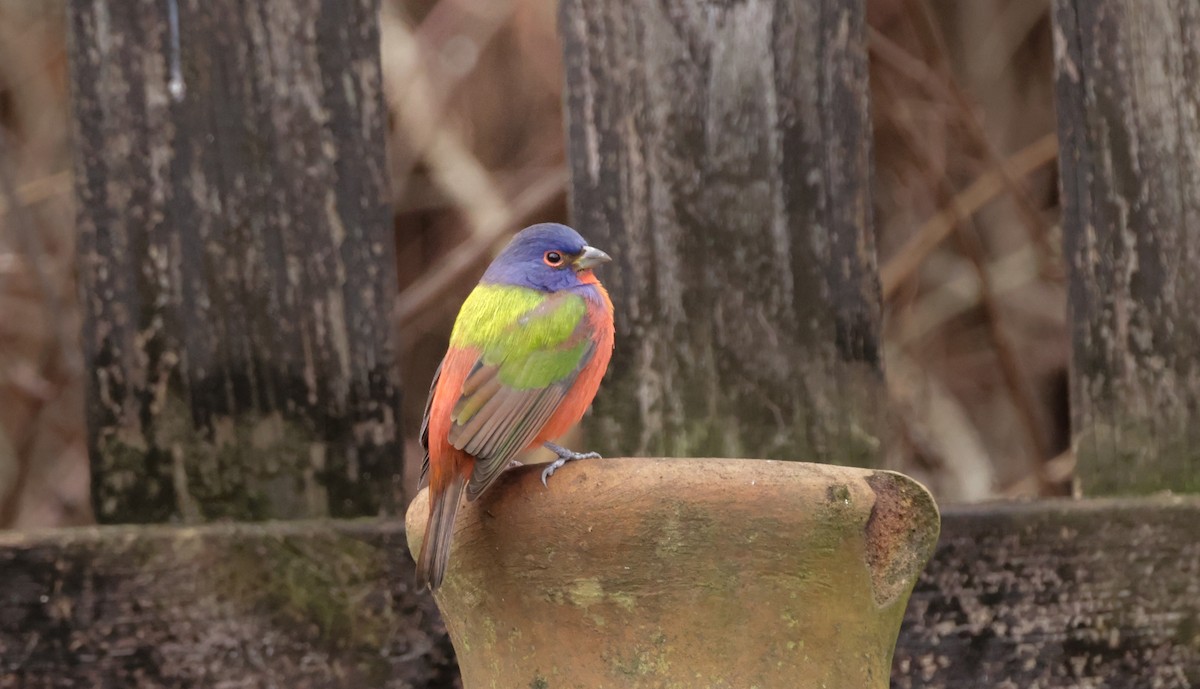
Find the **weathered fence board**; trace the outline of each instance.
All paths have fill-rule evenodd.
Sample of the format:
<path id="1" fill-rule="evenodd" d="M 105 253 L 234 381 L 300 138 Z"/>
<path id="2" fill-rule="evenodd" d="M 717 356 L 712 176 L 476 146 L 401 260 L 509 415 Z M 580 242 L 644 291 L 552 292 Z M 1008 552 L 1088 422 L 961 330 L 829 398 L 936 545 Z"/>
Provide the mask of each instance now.
<path id="1" fill-rule="evenodd" d="M 596 449 L 610 453 L 808 458 L 862 465 L 877 464 L 882 445 L 881 402 L 884 396 L 879 350 L 880 309 L 868 191 L 870 141 L 864 20 L 861 0 L 753 0 L 746 2 L 627 2 L 623 0 L 565 0 L 560 15 L 566 67 L 566 102 L 574 220 L 586 237 L 615 256 L 603 275 L 617 305 L 618 339 L 610 375 L 596 402 L 589 434 Z"/>
<path id="2" fill-rule="evenodd" d="M 399 487 L 401 451 L 396 428 L 399 401 L 387 315 L 397 289 L 388 207 L 375 0 L 328 2 L 317 0 L 70 0 L 71 75 L 75 128 L 81 294 L 87 316 L 83 339 L 90 375 L 88 414 L 94 502 L 103 521 L 373 515 L 388 506 Z"/>
<path id="3" fill-rule="evenodd" d="M 29 534 L 0 533 L 0 688 L 64 686 L 179 686 L 406 687 L 446 689 L 454 685 L 449 648 L 429 597 L 411 591 L 412 568 L 399 522 L 358 521 L 198 527 L 110 527 Z M 1200 497 L 1170 499 L 1067 501 L 947 509 L 939 548 L 914 592 L 896 655 L 893 687 L 964 689 L 1016 687 L 1138 689 L 1188 689 L 1200 685 L 1200 538 Z"/>
<path id="4" fill-rule="evenodd" d="M 430 596 L 413 591 L 413 568 L 400 523 L 344 522 L 303 522 L 188 528 L 119 526 L 35 534 L 0 533 L 0 688 L 79 687 L 287 687 L 305 689 L 312 687 L 450 689 L 458 677 L 452 650 Z"/>
<path id="5" fill-rule="evenodd" d="M 1057 85 L 1065 238 L 1073 346 L 1072 385 L 1073 444 L 1079 457 L 1079 476 L 1090 493 L 1147 492 L 1163 489 L 1200 491 L 1200 425 L 1194 421 L 1200 401 L 1200 227 L 1200 115 L 1200 6 L 1193 0 L 1129 3 L 1122 0 L 1057 0 L 1055 6 Z"/>
<path id="6" fill-rule="evenodd" d="M 892 685 L 898 689 L 976 689 L 1025 687 L 1091 689 L 1191 689 L 1200 685 L 1200 536 L 1200 497 L 1131 500 L 1054 501 L 961 508 L 946 511 L 937 553 L 913 592 L 897 651 Z"/>

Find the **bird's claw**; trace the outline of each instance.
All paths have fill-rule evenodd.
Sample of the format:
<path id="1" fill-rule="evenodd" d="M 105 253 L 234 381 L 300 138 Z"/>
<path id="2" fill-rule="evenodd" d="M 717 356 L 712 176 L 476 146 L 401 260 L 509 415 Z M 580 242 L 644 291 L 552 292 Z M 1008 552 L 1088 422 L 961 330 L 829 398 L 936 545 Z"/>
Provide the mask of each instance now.
<path id="1" fill-rule="evenodd" d="M 548 479 L 555 471 L 566 463 L 566 460 L 562 459 L 558 459 L 548 465 L 543 471 L 541 475 L 541 479 L 543 486 L 548 488 Z"/>
<path id="2" fill-rule="evenodd" d="M 556 454 L 558 459 L 548 465 L 543 471 L 541 477 L 543 485 L 548 488 L 548 478 L 568 462 L 586 459 L 597 459 L 602 457 L 598 452 L 591 452 L 581 453 L 572 451 L 556 444 L 547 442 L 544 446 Z"/>

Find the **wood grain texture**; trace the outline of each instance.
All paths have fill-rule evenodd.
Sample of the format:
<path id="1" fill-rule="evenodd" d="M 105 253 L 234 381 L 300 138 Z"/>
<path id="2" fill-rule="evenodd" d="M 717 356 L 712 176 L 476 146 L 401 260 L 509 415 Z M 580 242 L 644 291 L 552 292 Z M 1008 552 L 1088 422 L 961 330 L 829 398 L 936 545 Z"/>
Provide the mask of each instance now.
<path id="1" fill-rule="evenodd" d="M 398 522 L 344 521 L 187 528 L 115 527 L 0 535 L 0 688 L 97 687 L 263 686 L 448 689 L 453 679 L 444 632 L 427 595 L 412 593 L 413 566 Z M 944 511 L 940 544 L 912 594 L 894 659 L 892 685 L 896 689 L 1000 689 L 1035 686 L 1044 689 L 1188 689 L 1200 685 L 1200 544 L 1194 526 L 1200 522 L 1200 497 L 988 505 Z"/>
<path id="2" fill-rule="evenodd" d="M 1200 5 L 1191 0 L 1162 0 L 1133 4 L 1116 0 L 1056 0 L 1054 14 L 1065 247 L 1068 268 L 1073 354 L 1071 397 L 1075 447 L 1085 491 L 1092 493 L 1141 493 L 1164 489 L 1200 491 L 1200 464 L 1194 460 L 1200 431 L 1194 412 L 1200 404 L 1200 270 L 1200 85 Z"/>
<path id="3" fill-rule="evenodd" d="M 1200 543 L 1195 526 L 1200 522 L 1200 497 L 1179 498 L 1115 499 L 983 506 L 945 510 L 939 547 L 912 594 L 895 656 L 892 685 L 893 689 L 1003 689 L 1019 687 L 1090 689 L 1191 689 L 1200 685 Z"/>
<path id="4" fill-rule="evenodd" d="M 452 689 L 458 685 L 453 653 L 430 596 L 413 591 L 413 567 L 398 523 L 358 522 L 304 522 L 189 528 L 118 526 L 32 534 L 0 533 L 0 569 L 5 575 L 0 598 L 0 689 L 30 689 L 70 687 L 137 689 L 156 687 L 221 687 L 227 689 L 268 687 L 327 688 Z"/>
<path id="5" fill-rule="evenodd" d="M 876 465 L 881 454 L 883 385 L 879 352 L 880 306 L 867 184 L 870 176 L 866 57 L 862 3 L 855 0 L 789 0 L 624 2 L 620 0 L 565 0 L 560 15 L 566 67 L 566 101 L 574 222 L 585 237 L 615 257 L 601 272 L 616 305 L 617 343 L 610 374 L 597 399 L 591 424 L 591 446 L 608 454 L 750 456 Z"/>
<path id="6" fill-rule="evenodd" d="M 376 1 L 274 0 L 250 3 L 230 0 L 70 0 L 69 8 L 81 289 L 87 318 L 83 337 L 90 378 L 87 406 L 96 513 L 104 521 L 373 515 L 389 508 L 400 485 L 401 448 L 396 429 L 399 400 L 387 314 L 397 289 L 387 198 Z"/>

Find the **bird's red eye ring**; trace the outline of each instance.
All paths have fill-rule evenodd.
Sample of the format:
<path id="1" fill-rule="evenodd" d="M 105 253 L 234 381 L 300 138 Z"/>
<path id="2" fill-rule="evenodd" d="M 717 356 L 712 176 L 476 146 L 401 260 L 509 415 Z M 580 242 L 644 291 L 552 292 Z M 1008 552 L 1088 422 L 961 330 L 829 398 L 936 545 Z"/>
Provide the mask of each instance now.
<path id="1" fill-rule="evenodd" d="M 559 267 L 563 265 L 564 260 L 562 254 L 556 251 L 547 251 L 544 255 L 544 261 L 548 266 L 555 267 Z"/>

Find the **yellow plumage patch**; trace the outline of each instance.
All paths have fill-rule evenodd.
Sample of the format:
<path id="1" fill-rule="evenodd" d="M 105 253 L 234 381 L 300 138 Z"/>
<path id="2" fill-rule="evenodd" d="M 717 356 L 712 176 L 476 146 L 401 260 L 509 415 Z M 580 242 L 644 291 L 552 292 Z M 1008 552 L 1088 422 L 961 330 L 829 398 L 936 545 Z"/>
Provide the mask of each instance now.
<path id="1" fill-rule="evenodd" d="M 587 308 L 582 297 L 572 294 L 550 294 L 523 287 L 491 285 L 479 285 L 468 297 L 459 313 L 450 340 L 451 347 L 480 349 L 485 364 L 499 366 L 499 377 L 504 384 L 519 389 L 543 387 L 564 378 L 577 368 L 587 348 L 587 342 L 567 342 L 574 336 Z"/>

